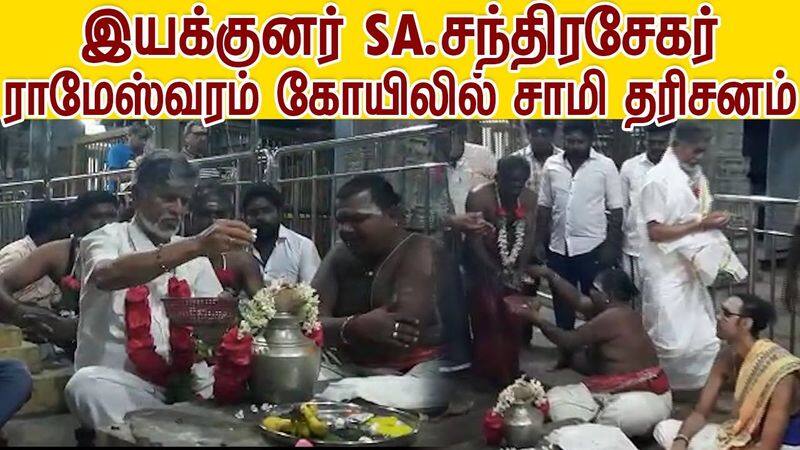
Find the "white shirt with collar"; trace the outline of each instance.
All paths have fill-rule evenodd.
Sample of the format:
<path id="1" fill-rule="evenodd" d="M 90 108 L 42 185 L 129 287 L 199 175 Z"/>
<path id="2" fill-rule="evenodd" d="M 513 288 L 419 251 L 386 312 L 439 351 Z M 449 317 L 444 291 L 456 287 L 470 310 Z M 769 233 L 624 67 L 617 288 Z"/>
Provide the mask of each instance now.
<path id="1" fill-rule="evenodd" d="M 512 155 L 524 157 L 531 165 L 531 170 L 529 179 L 527 183 L 528 189 L 537 193 L 541 188 L 541 181 L 543 176 L 544 163 L 540 163 L 533 155 L 531 146 L 530 144 L 512 153 Z M 563 154 L 563 149 L 554 145 L 553 146 L 553 156 Z"/>
<path id="2" fill-rule="evenodd" d="M 620 170 L 620 175 L 622 188 L 624 215 L 623 229 L 624 235 L 623 252 L 627 255 L 638 257 L 644 244 L 644 234 L 646 225 L 641 218 L 640 202 L 642 190 L 647 172 L 656 165 L 647 157 L 646 152 L 634 156 L 625 161 Z"/>
<path id="3" fill-rule="evenodd" d="M 543 169 L 543 176 L 537 205 L 552 209 L 550 250 L 563 256 L 574 256 L 588 253 L 605 241 L 607 222 L 606 211 L 623 207 L 620 177 L 613 161 L 592 148 L 588 157 L 577 170 L 573 178 L 571 166 L 564 153 L 552 156 L 546 160 Z"/>
<path id="4" fill-rule="evenodd" d="M 256 248 L 253 249 L 253 254 L 259 262 L 265 282 L 282 279 L 292 282 L 310 283 L 316 273 L 321 261 L 318 251 L 314 243 L 308 238 L 285 227 L 280 225 L 274 249 L 266 262 Z"/>
<path id="5" fill-rule="evenodd" d="M 447 166 L 448 192 L 453 205 L 455 214 L 461 215 L 466 213 L 466 200 L 470 191 L 477 186 L 493 181 L 495 176 L 497 163 L 495 155 L 486 147 L 470 143 L 465 143 L 463 156 L 456 162 L 455 167 Z"/>
<path id="6" fill-rule="evenodd" d="M 109 224 L 85 236 L 81 241 L 80 250 L 81 271 L 80 311 L 75 358 L 75 370 L 90 366 L 100 366 L 135 373 L 132 363 L 128 360 L 126 350 L 125 301 L 127 289 L 109 291 L 101 290 L 88 281 L 98 264 L 132 253 L 155 250 L 155 246 L 139 226 L 132 222 Z M 169 355 L 169 322 L 162 299 L 167 296 L 168 280 L 174 275 L 170 271 L 146 283 L 150 292 L 151 330 L 157 353 L 166 359 Z M 200 257 L 187 262 L 175 268 L 174 274 L 179 279 L 187 281 L 194 297 L 217 297 L 223 290 L 208 259 Z M 175 236 L 170 242 L 185 239 Z"/>

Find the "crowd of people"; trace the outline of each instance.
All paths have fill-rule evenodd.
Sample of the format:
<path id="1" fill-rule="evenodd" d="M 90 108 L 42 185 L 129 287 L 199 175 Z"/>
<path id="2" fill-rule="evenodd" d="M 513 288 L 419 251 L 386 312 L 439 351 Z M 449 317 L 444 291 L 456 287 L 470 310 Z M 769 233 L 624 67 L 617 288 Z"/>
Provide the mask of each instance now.
<path id="1" fill-rule="evenodd" d="M 653 435 L 665 449 L 738 448 L 758 443 L 762 449 L 798 444 L 800 431 L 800 360 L 758 334 L 776 319 L 773 307 L 758 297 L 744 294 L 730 296 L 716 313 L 708 288 L 720 272 L 739 280 L 747 275 L 720 230 L 728 226 L 729 214 L 712 210 L 713 197 L 699 162 L 711 143 L 711 133 L 696 121 L 646 129 L 646 151 L 626 161 L 619 171 L 612 160 L 594 149 L 595 131 L 592 121 L 565 121 L 562 148 L 555 146 L 556 121 L 526 121 L 529 146 L 499 159 L 486 148 L 464 142 L 464 122 L 444 122 L 455 139 L 437 145 L 437 158 L 447 162 L 448 210 L 430 236 L 404 227 L 404 202 L 389 181 L 378 175 L 357 175 L 342 185 L 335 195 L 335 218 L 339 239 L 322 259 L 313 241 L 281 224 L 285 200 L 269 183 L 250 186 L 242 197 L 237 220 L 231 197 L 209 170 L 198 170 L 190 161 L 206 154 L 207 130 L 195 122 L 186 126 L 184 151 L 145 150 L 150 130 L 132 126 L 128 141 L 109 153 L 108 168 L 134 167 L 127 216 L 113 193 L 88 191 L 66 206 L 45 200 L 31 206 L 25 237 L 0 250 L 0 311 L 5 322 L 20 326 L 28 340 L 48 345 L 53 356 L 74 360 L 75 372 L 65 390 L 67 404 L 86 432 L 123 421 L 127 412 L 165 404 L 165 386 L 138 373 L 130 360 L 125 315 L 130 290 L 147 287 L 154 352 L 169 356 L 171 347 L 169 322 L 162 301 L 175 277 L 187 281 L 194 297 L 250 297 L 276 278 L 310 284 L 319 294 L 325 353 L 320 379 L 376 375 L 423 377 L 468 370 L 501 388 L 520 376 L 519 354 L 535 327 L 560 350 L 557 367 L 569 367 L 586 376 L 580 384 L 556 387 L 547 392 L 552 420 L 575 419 L 618 427 L 629 436 Z M 5 421 L 31 396 L 30 374 L 15 361 L 0 361 L 0 420 Z M 706 423 L 722 386 L 733 383 L 738 406 L 733 421 L 715 427 Z M 701 391 L 697 408 L 682 424 L 672 419 L 672 391 Z M 786 295 L 789 306 L 795 302 L 800 252 L 798 228 L 790 257 Z M 197 395 L 211 397 L 214 372 L 204 361 L 192 367 Z M 546 284 L 552 294 L 555 324 L 545 318 L 536 292 Z"/>

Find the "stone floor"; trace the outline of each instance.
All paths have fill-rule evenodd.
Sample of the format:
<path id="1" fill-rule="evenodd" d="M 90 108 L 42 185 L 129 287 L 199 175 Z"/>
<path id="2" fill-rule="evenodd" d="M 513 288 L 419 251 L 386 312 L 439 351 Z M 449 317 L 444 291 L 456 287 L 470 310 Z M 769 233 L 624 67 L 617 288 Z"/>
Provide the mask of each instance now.
<path id="1" fill-rule="evenodd" d="M 33 416 L 12 419 L 5 427 L 4 431 L 8 437 L 9 445 L 18 446 L 74 446 L 75 442 L 73 433 L 77 423 L 71 416 L 63 415 Z M 480 442 L 480 421 L 485 410 L 491 403 L 496 393 L 484 386 L 478 387 L 470 394 L 475 396 L 475 404 L 469 412 L 460 416 L 446 418 L 447 423 L 432 423 L 437 433 L 452 435 L 447 442 L 454 448 L 461 449 L 488 448 Z M 552 345 L 538 330 L 534 335 L 531 347 L 525 350 L 521 356 L 523 369 L 532 376 L 551 386 L 574 383 L 581 377 L 571 370 L 549 371 L 555 363 L 556 352 Z M 783 308 L 779 308 L 779 321 L 775 329 L 776 340 L 788 346 L 791 324 L 788 315 Z M 673 417 L 684 418 L 691 410 L 693 402 L 676 399 L 674 409 Z M 769 298 L 769 274 L 762 274 L 755 290 L 765 298 Z M 719 413 L 711 419 L 720 422 L 730 410 L 731 396 L 727 396 L 721 402 Z M 651 439 L 636 443 L 641 449 L 654 450 L 659 448 Z M 717 296 L 718 301 L 724 298 L 724 292 Z M 545 314 L 552 314 L 551 310 L 545 310 Z M 782 285 L 778 274 L 778 286 Z"/>

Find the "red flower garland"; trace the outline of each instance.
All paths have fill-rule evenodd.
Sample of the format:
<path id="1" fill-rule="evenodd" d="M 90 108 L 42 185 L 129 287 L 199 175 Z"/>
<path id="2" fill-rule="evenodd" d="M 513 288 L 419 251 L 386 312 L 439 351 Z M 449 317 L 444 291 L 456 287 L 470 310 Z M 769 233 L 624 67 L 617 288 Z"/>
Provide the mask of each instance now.
<path id="1" fill-rule="evenodd" d="M 155 351 L 155 343 L 150 331 L 152 318 L 149 303 L 150 292 L 146 284 L 127 289 L 125 303 L 126 351 L 138 375 L 144 379 L 165 388 L 173 377 L 189 374 L 195 359 L 195 343 L 192 336 L 192 328 L 188 326 L 181 326 L 170 323 L 169 336 L 171 364 Z M 251 374 L 252 351 L 252 337 L 248 334 L 239 339 L 239 329 L 234 325 L 223 337 L 216 351 L 216 364 L 214 368 L 214 383 L 213 390 L 216 401 L 222 404 L 231 404 L 241 402 L 245 396 L 247 381 Z M 191 298 L 191 289 L 186 281 L 171 277 L 168 283 L 168 296 L 175 298 Z M 321 348 L 323 341 L 322 328 L 318 325 L 307 336 Z"/>
<path id="2" fill-rule="evenodd" d="M 485 413 L 482 424 L 482 429 L 485 441 L 488 445 L 499 446 L 502 442 L 504 435 L 504 427 L 503 416 L 497 412 L 493 408 L 489 408 Z M 549 401 L 546 398 L 544 402 L 541 406 L 536 407 L 543 413 L 544 417 L 547 417 L 550 409 Z"/>
<path id="3" fill-rule="evenodd" d="M 518 201 L 516 206 L 514 210 L 514 216 L 516 220 L 521 220 L 525 218 L 525 210 L 519 201 Z M 498 206 L 496 213 L 498 217 L 507 217 L 508 213 L 506 209 L 502 206 Z"/>
<path id="4" fill-rule="evenodd" d="M 304 333 L 305 336 L 314 341 L 319 348 L 323 348 L 324 337 L 322 328 L 321 323 L 317 323 L 316 325 L 310 333 Z"/>
<path id="5" fill-rule="evenodd" d="M 486 413 L 483 420 L 483 425 L 482 427 L 485 440 L 488 445 L 497 446 L 501 444 L 503 437 L 503 417 L 492 409 L 490 408 Z"/>
<path id="6" fill-rule="evenodd" d="M 168 363 L 163 357 L 156 352 L 154 340 L 150 332 L 151 322 L 151 313 L 149 302 L 150 291 L 145 284 L 128 289 L 126 294 L 125 303 L 126 351 L 135 368 L 137 374 L 144 379 L 162 387 L 166 387 L 171 378 L 177 375 L 184 375 L 189 373 L 194 362 L 195 350 L 191 327 L 177 325 L 170 323 L 169 330 L 170 353 L 172 361 Z M 168 296 L 179 298 L 187 298 L 191 296 L 191 291 L 186 281 L 171 277 L 168 284 Z"/>
<path id="7" fill-rule="evenodd" d="M 80 283 L 75 276 L 71 275 L 66 275 L 59 280 L 59 285 L 62 291 L 66 291 L 79 292 L 81 287 Z"/>
<path id="8" fill-rule="evenodd" d="M 234 326 L 224 335 L 215 353 L 216 363 L 214 367 L 214 384 L 213 391 L 215 400 L 219 404 L 233 404 L 240 403 L 245 396 L 247 383 L 251 373 L 252 353 L 252 336 L 246 334 L 240 339 L 238 327 Z M 323 344 L 323 329 L 319 323 L 310 333 L 303 333 L 309 338 L 313 340 L 317 346 L 321 348 Z"/>
<path id="9" fill-rule="evenodd" d="M 220 404 L 233 404 L 241 402 L 246 392 L 246 385 L 251 373 L 252 349 L 252 336 L 246 335 L 240 339 L 238 327 L 234 326 L 224 335 L 216 351 L 216 364 L 214 368 L 214 382 L 213 391 L 215 400 Z"/>

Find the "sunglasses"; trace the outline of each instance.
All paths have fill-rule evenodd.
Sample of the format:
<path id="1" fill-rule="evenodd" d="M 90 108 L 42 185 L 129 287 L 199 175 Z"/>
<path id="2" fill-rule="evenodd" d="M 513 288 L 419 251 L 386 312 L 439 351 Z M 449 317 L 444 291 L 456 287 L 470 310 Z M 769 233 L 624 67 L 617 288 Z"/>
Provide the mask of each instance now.
<path id="1" fill-rule="evenodd" d="M 722 314 L 725 318 L 736 317 L 741 317 L 739 318 L 746 317 L 744 315 L 728 311 L 725 307 L 721 307 L 720 310 Z"/>

